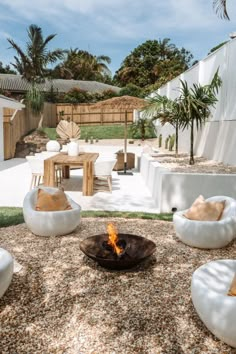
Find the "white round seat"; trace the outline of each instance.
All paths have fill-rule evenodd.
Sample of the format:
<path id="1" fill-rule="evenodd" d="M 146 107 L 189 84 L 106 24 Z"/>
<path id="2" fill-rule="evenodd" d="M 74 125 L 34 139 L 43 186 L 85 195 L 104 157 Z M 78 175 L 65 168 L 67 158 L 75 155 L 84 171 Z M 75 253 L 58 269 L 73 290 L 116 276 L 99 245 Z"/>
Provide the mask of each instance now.
<path id="1" fill-rule="evenodd" d="M 65 235 L 71 233 L 79 225 L 81 216 L 81 207 L 75 202 L 67 195 L 66 196 L 70 205 L 71 205 L 72 209 L 68 210 L 56 211 L 36 211 L 35 209 L 37 198 L 38 188 L 35 188 L 26 194 L 23 204 L 23 213 L 25 222 L 27 226 L 31 231 L 33 233 L 40 236 L 52 236 Z M 52 194 L 53 194 L 59 189 L 50 187 L 39 187 Z"/>
<path id="2" fill-rule="evenodd" d="M 200 221 L 190 220 L 183 216 L 188 211 L 185 210 L 174 213 L 173 220 L 175 231 L 178 238 L 184 243 L 190 246 L 194 247 L 211 249 L 212 248 L 220 248 L 225 246 L 233 240 L 236 235 L 236 200 L 232 198 L 225 196 L 217 196 L 206 199 L 206 201 L 221 201 L 225 200 L 225 207 L 221 219 L 218 221 Z"/>
<path id="3" fill-rule="evenodd" d="M 236 271 L 236 260 L 217 260 L 205 264 L 200 267 L 193 273 L 191 287 L 191 293 L 193 304 L 200 318 L 208 329 L 218 338 L 229 345 L 236 348 L 236 296 L 227 296 L 232 280 Z"/>
<path id="4" fill-rule="evenodd" d="M 10 253 L 4 249 L 2 248 L 0 248 L 0 298 L 1 298 L 8 288 L 11 282 L 13 274 L 13 259 Z"/>

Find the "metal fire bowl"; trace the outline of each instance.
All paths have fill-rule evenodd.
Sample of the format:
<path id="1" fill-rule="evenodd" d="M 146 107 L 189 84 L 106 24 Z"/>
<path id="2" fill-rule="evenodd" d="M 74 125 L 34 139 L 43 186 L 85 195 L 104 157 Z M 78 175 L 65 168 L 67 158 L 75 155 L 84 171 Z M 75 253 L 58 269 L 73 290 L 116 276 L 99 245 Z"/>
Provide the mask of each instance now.
<path id="1" fill-rule="evenodd" d="M 80 243 L 80 249 L 90 258 L 97 262 L 103 267 L 117 270 L 130 268 L 136 265 L 154 253 L 156 247 L 155 243 L 143 237 L 135 235 L 129 234 L 118 234 L 119 240 L 123 240 L 126 242 L 126 246 L 124 254 L 120 257 L 116 255 L 112 252 L 105 249 L 103 245 L 108 239 L 108 234 L 100 234 L 93 236 L 87 238 Z"/>

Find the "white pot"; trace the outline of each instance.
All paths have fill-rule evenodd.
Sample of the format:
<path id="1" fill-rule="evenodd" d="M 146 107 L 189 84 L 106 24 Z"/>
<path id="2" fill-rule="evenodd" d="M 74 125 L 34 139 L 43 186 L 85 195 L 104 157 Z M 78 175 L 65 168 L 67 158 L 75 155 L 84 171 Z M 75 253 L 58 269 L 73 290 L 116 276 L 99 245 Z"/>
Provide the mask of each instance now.
<path id="1" fill-rule="evenodd" d="M 70 141 L 71 142 L 67 144 L 68 150 L 68 155 L 71 156 L 78 156 L 79 154 L 79 143 L 78 139 L 74 138 L 71 138 Z"/>
<path id="2" fill-rule="evenodd" d="M 54 140 L 49 140 L 47 144 L 46 145 L 46 150 L 52 152 L 59 152 L 60 150 L 60 145 L 58 141 Z"/>

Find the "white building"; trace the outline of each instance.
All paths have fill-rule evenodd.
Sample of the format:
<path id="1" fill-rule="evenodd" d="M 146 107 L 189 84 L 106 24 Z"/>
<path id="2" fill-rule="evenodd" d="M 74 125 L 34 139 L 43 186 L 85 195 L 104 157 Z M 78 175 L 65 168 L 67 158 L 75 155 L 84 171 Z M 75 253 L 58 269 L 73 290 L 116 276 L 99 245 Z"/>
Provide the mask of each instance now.
<path id="1" fill-rule="evenodd" d="M 208 84 L 219 67 L 219 75 L 222 80 L 222 86 L 218 95 L 218 102 L 212 112 L 211 116 L 202 129 L 195 133 L 194 155 L 201 156 L 228 164 L 236 165 L 236 155 L 235 151 L 236 145 L 236 69 L 235 65 L 236 61 L 236 39 L 232 39 L 216 51 L 193 67 L 165 85 L 158 90 L 159 95 L 165 95 L 172 100 L 179 95 L 178 89 L 180 85 L 180 80 L 186 80 L 190 88 L 193 83 L 198 83 L 202 85 Z M 188 130 L 180 131 L 179 142 L 179 151 L 189 152 L 190 148 L 190 134 Z M 157 130 L 162 133 L 164 142 L 167 136 L 174 133 L 174 129 L 169 123 Z"/>
<path id="2" fill-rule="evenodd" d="M 3 108 L 8 108 L 20 110 L 26 106 L 15 100 L 14 100 L 2 95 L 0 95 L 0 161 L 3 161 L 4 159 L 4 137 L 3 118 Z"/>

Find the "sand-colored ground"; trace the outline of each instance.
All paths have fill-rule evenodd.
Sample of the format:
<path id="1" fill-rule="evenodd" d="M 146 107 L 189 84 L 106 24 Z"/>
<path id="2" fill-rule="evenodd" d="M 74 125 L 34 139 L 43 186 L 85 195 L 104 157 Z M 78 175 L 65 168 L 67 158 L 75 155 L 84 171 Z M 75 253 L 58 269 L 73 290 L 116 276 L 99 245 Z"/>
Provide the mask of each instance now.
<path id="1" fill-rule="evenodd" d="M 157 247 L 155 254 L 144 263 L 129 271 L 109 271 L 102 268 L 86 257 L 79 249 L 80 241 L 89 236 L 105 232 L 108 219 L 82 219 L 80 227 L 71 235 L 60 237 L 38 237 L 31 234 L 24 224 L 8 228 L 0 229 L 0 246 L 9 250 L 19 264 L 9 288 L 0 301 L 0 354 L 27 353 L 100 354 L 131 354 L 135 353 L 160 354 L 235 354 L 236 350 L 215 338 L 203 324 L 193 308 L 190 291 L 191 278 L 193 271 L 206 262 L 211 260 L 236 257 L 236 242 L 221 250 L 203 250 L 191 248 L 180 242 L 176 237 L 171 222 L 142 220 L 112 219 L 116 224 L 120 232 L 141 235 L 153 240 Z"/>

